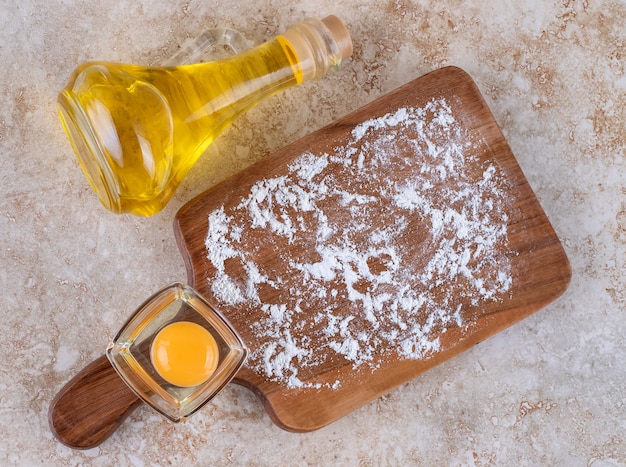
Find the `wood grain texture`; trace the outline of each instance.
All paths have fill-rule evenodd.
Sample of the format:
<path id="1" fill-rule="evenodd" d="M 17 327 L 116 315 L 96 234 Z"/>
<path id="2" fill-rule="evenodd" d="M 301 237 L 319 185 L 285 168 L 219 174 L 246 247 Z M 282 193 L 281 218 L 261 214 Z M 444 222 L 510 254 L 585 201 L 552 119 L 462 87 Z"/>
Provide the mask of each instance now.
<path id="1" fill-rule="evenodd" d="M 438 70 L 415 80 L 334 123 L 291 144 L 192 200 L 179 211 L 175 220 L 175 235 L 186 265 L 189 283 L 210 301 L 216 302 L 208 279 L 215 270 L 207 257 L 205 242 L 208 229 L 208 213 L 226 205 L 233 206 L 249 193 L 252 186 L 260 180 L 286 175 L 288 165 L 305 152 L 320 154 L 344 144 L 354 128 L 368 119 L 377 118 L 406 106 L 421 107 L 431 99 L 443 97 L 453 103 L 455 116 L 466 132 L 483 142 L 476 161 L 478 171 L 487 162 L 494 163 L 507 178 L 508 196 L 512 201 L 507 228 L 509 247 L 505 254 L 510 262 L 513 281 L 511 293 L 503 300 L 474 307 L 464 302 L 464 316 L 475 323 L 469 331 L 452 328 L 440 336 L 443 350 L 420 360 L 386 359 L 375 372 L 356 375 L 349 361 L 337 361 L 307 373 L 307 382 L 324 383 L 321 388 L 292 388 L 268 378 L 263 373 L 248 367 L 241 370 L 234 381 L 251 389 L 259 396 L 272 420 L 283 429 L 300 432 L 317 429 L 358 408 L 427 370 L 480 342 L 535 312 L 561 295 L 567 288 L 571 274 L 569 263 L 560 242 L 516 161 L 506 141 L 475 84 L 467 74 L 458 68 L 451 67 Z M 260 310 L 252 306 L 238 307 L 216 305 L 226 315 L 253 351 L 258 344 L 258 338 L 252 330 L 252 322 L 263 319 Z M 265 251 L 262 244 L 249 246 L 260 250 L 256 257 L 271 261 L 277 254 L 269 244 Z M 302 246 L 285 244 L 292 258 L 306 254 Z M 329 386 L 336 380 L 342 381 L 341 386 L 332 390 Z M 410 248 L 414 238 L 407 238 L 405 248 Z M 371 221 L 386 222 L 382 213 L 380 218 Z M 446 290 L 441 290 L 441 300 L 445 299 Z"/>
<path id="2" fill-rule="evenodd" d="M 49 424 L 54 435 L 62 442 L 68 446 L 78 449 L 90 449 L 100 444 L 110 436 L 132 411 L 139 406 L 142 402 L 118 375 L 105 355 L 94 361 L 68 382 L 51 403 L 49 414 Z"/>

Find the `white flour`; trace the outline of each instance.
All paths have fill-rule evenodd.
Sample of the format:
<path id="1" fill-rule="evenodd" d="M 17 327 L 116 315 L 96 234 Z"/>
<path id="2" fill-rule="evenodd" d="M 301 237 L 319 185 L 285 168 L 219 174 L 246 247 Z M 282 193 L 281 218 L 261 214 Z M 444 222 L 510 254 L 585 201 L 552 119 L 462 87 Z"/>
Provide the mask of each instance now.
<path id="1" fill-rule="evenodd" d="M 422 359 L 441 349 L 440 337 L 450 326 L 466 328 L 473 322 L 463 319 L 463 311 L 489 301 L 501 300 L 511 287 L 510 263 L 502 252 L 507 250 L 507 200 L 504 182 L 495 165 L 483 164 L 475 154 L 483 146 L 466 135 L 444 99 L 431 101 L 422 108 L 403 108 L 380 118 L 369 120 L 354 128 L 350 142 L 325 154 L 303 153 L 289 168 L 288 175 L 261 180 L 236 204 L 210 212 L 206 244 L 209 260 L 216 270 L 209 279 L 215 299 L 225 308 L 240 310 L 246 306 L 262 311 L 264 318 L 249 325 L 258 340 L 247 364 L 268 378 L 291 387 L 316 387 L 302 376 L 317 367 L 349 361 L 355 369 L 374 371 L 385 358 Z M 257 257 L 259 244 L 273 246 L 274 258 Z"/>

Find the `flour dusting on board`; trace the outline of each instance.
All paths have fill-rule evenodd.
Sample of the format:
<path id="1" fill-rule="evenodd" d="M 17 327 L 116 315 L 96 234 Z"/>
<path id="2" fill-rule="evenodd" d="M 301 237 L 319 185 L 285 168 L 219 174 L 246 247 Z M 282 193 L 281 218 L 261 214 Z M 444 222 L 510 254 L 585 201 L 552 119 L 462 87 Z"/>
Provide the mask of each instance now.
<path id="1" fill-rule="evenodd" d="M 347 360 L 356 371 L 376 371 L 382 361 L 392 354 L 401 359 L 424 359 L 441 350 L 440 336 L 452 327 L 465 329 L 473 323 L 463 319 L 464 308 L 501 300 L 512 289 L 510 263 L 503 251 L 507 251 L 507 208 L 506 183 L 497 166 L 477 160 L 476 152 L 484 143 L 468 138 L 445 99 L 434 99 L 421 108 L 407 107 L 356 126 L 348 143 L 322 154 L 303 153 L 289 167 L 288 175 L 259 180 L 244 198 L 210 213 L 206 240 L 207 256 L 214 269 L 208 278 L 214 298 L 225 308 L 232 307 L 233 313 L 252 306 L 262 311 L 264 319 L 249 324 L 257 341 L 247 365 L 267 378 L 290 387 L 321 387 L 305 379 L 317 367 L 333 367 Z M 258 245 L 272 246 L 273 257 L 258 257 Z M 325 386 L 338 387 L 341 381 Z"/>

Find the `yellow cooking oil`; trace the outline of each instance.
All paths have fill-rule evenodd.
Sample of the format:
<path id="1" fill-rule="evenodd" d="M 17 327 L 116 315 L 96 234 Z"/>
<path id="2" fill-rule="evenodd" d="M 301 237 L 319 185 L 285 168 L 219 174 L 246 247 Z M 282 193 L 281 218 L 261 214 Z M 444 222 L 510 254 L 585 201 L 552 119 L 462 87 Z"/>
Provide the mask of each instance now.
<path id="1" fill-rule="evenodd" d="M 68 86 L 59 94 L 59 112 L 64 128 L 87 179 L 105 207 L 114 212 L 150 216 L 160 211 L 167 203 L 184 177 L 217 136 L 239 115 L 268 97 L 305 81 L 319 78 L 352 52 L 350 38 L 342 23 L 335 16 L 320 20 L 310 20 L 297 24 L 278 37 L 233 57 L 211 62 L 169 67 L 149 67 L 101 62 L 86 63 L 75 71 Z"/>

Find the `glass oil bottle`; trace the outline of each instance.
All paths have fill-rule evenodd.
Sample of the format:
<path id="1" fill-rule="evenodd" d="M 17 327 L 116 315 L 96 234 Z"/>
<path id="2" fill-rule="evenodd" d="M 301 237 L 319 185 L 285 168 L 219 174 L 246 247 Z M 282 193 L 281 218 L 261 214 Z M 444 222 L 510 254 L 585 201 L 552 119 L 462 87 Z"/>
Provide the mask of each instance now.
<path id="1" fill-rule="evenodd" d="M 232 57 L 205 63 L 155 67 L 99 62 L 88 62 L 77 68 L 68 85 L 59 95 L 58 104 L 61 121 L 88 181 L 104 206 L 114 212 L 150 216 L 160 211 L 168 202 L 187 173 L 212 142 L 239 115 L 266 98 L 297 84 L 321 78 L 329 69 L 338 67 L 341 61 L 352 55 L 352 43 L 345 25 L 334 15 L 321 20 L 309 19 L 295 25 L 276 38 Z"/>

